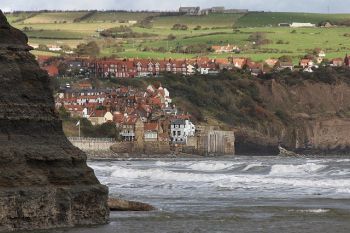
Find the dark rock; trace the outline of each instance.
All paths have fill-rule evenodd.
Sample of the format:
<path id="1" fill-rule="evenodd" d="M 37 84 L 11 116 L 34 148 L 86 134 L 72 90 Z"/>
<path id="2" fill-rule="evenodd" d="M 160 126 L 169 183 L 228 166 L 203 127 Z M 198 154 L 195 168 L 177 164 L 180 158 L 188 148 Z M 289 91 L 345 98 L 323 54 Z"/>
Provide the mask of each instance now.
<path id="1" fill-rule="evenodd" d="M 113 198 L 109 198 L 108 201 L 108 205 L 111 211 L 151 211 L 155 210 L 155 207 L 151 206 L 151 205 L 139 202 L 130 201 L 119 199 Z"/>
<path id="2" fill-rule="evenodd" d="M 69 142 L 62 131 L 62 126 L 54 107 L 54 100 L 49 85 L 50 81 L 47 73 L 40 69 L 33 55 L 29 53 L 30 48 L 27 44 L 27 38 L 23 33 L 9 25 L 1 11 L 0 12 L 0 231 L 45 229 L 59 227 L 69 227 L 77 225 L 94 224 L 103 224 L 108 221 L 109 211 L 107 204 L 108 188 L 100 184 L 93 171 L 86 163 L 86 155 Z"/>

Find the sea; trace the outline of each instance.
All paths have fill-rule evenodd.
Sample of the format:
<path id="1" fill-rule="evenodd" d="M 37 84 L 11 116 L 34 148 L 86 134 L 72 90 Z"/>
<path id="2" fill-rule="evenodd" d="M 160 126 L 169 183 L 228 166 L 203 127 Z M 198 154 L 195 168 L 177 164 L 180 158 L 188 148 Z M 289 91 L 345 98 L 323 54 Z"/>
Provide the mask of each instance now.
<path id="1" fill-rule="evenodd" d="M 155 206 L 158 210 L 149 212 L 111 212 L 110 223 L 102 226 L 57 230 L 49 232 L 90 233 L 223 233 L 229 232 L 242 233 L 256 232 L 277 233 L 350 233 L 350 157 L 333 156 L 317 157 L 294 157 L 256 156 L 235 156 L 229 157 L 194 159 L 143 159 L 88 161 L 101 183 L 109 186 L 110 196 L 124 199 L 144 202 Z"/>

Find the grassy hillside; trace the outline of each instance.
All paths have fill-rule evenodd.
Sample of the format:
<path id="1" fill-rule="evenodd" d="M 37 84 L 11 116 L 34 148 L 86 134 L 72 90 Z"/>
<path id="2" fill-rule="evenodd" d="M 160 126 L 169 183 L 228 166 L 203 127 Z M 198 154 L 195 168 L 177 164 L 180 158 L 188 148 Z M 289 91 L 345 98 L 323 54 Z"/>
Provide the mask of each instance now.
<path id="1" fill-rule="evenodd" d="M 239 18 L 243 16 L 243 14 L 209 14 L 211 15 L 203 16 L 163 16 L 154 18 L 154 26 L 158 28 L 171 28 L 175 23 L 188 25 L 190 27 L 194 27 L 198 25 L 211 28 L 214 27 L 229 27 L 231 28 Z"/>
<path id="2" fill-rule="evenodd" d="M 257 27 L 276 26 L 280 23 L 287 23 L 300 22 L 307 23 L 305 22 L 311 23 L 318 24 L 325 21 L 334 22 L 342 21 L 350 19 L 350 14 L 326 14 L 304 13 L 295 13 L 279 12 L 281 13 L 275 12 L 251 12 L 237 19 L 235 26 L 240 27 Z"/>
<path id="3" fill-rule="evenodd" d="M 283 55 L 291 56 L 295 63 L 301 57 L 315 48 L 321 48 L 325 50 L 328 58 L 343 57 L 350 49 L 350 27 L 320 28 L 303 28 L 297 29 L 273 27 L 282 22 L 305 22 L 318 23 L 322 21 L 342 22 L 350 19 L 350 14 L 324 14 L 253 12 L 246 14 L 211 14 L 207 16 L 161 16 L 157 13 L 135 12 L 114 12 L 81 11 L 77 12 L 24 12 L 7 14 L 9 22 L 14 26 L 22 30 L 26 29 L 31 44 L 47 44 L 68 45 L 74 48 L 79 44 L 94 40 L 101 46 L 101 56 L 135 57 L 144 58 L 190 58 L 198 56 L 207 56 L 212 58 L 234 56 L 250 57 L 254 60 L 258 61 L 270 58 L 277 58 Z M 204 47 L 214 45 L 226 45 L 234 44 L 239 46 L 242 50 L 241 54 L 220 54 L 210 53 L 205 49 L 200 52 L 190 49 L 186 54 L 180 53 L 178 48 L 194 47 L 200 45 Z M 100 37 L 99 32 L 106 29 L 122 26 L 129 26 L 133 32 L 141 34 L 152 34 L 152 37 L 147 37 L 115 39 Z M 255 47 L 249 37 L 255 32 L 262 32 L 269 43 Z M 130 20 L 139 21 L 151 16 L 152 28 L 144 28 L 125 23 Z M 188 30 L 172 30 L 173 24 L 183 24 L 188 26 Z M 105 46 L 108 44 L 123 48 L 118 52 L 111 46 Z M 168 39 L 169 34 L 173 35 L 172 40 Z"/>
<path id="4" fill-rule="evenodd" d="M 32 24 L 51 23 L 61 23 L 65 22 L 67 23 L 71 23 L 76 19 L 86 14 L 86 12 L 46 12 L 44 13 L 40 13 L 34 16 L 24 20 L 23 23 L 28 24 Z"/>
<path id="5" fill-rule="evenodd" d="M 160 13 L 144 12 L 116 12 L 112 11 L 108 12 L 95 12 L 91 14 L 87 17 L 82 20 L 82 22 L 107 22 L 128 21 L 141 21 L 148 17 L 153 16 L 158 16 L 159 14 Z"/>

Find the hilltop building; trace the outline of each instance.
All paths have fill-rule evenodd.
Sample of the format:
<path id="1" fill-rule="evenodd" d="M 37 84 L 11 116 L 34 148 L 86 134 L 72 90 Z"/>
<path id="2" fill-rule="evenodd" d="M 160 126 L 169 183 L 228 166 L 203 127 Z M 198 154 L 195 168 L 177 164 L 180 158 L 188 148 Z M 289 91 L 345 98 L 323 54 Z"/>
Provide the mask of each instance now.
<path id="1" fill-rule="evenodd" d="M 311 23 L 301 23 L 293 22 L 290 26 L 290 27 L 295 28 L 299 28 L 312 27 L 316 27 L 316 25 Z"/>
<path id="2" fill-rule="evenodd" d="M 180 13 L 184 13 L 186 15 L 199 15 L 200 11 L 200 7 L 180 7 L 179 10 Z"/>

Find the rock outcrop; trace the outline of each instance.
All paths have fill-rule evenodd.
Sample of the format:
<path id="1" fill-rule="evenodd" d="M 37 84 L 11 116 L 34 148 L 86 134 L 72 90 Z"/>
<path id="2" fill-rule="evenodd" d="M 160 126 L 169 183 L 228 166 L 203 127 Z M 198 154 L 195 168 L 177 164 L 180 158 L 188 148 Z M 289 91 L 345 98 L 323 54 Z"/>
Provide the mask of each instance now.
<path id="1" fill-rule="evenodd" d="M 50 81 L 47 73 L 40 69 L 33 55 L 29 54 L 30 48 L 27 44 L 27 37 L 23 33 L 9 25 L 4 15 L 0 12 L 0 165 L 0 232 L 6 231 L 44 229 L 91 224 L 103 224 L 108 221 L 109 211 L 107 204 L 108 188 L 100 184 L 93 171 L 86 163 L 86 155 L 67 140 L 62 130 L 62 126 L 54 107 L 54 100 L 49 85 Z"/>
<path id="2" fill-rule="evenodd" d="M 139 202 L 123 200 L 124 199 L 110 198 L 109 197 L 108 204 L 108 205 L 111 211 L 151 211 L 156 210 L 155 207 L 152 206 L 148 204 Z"/>

